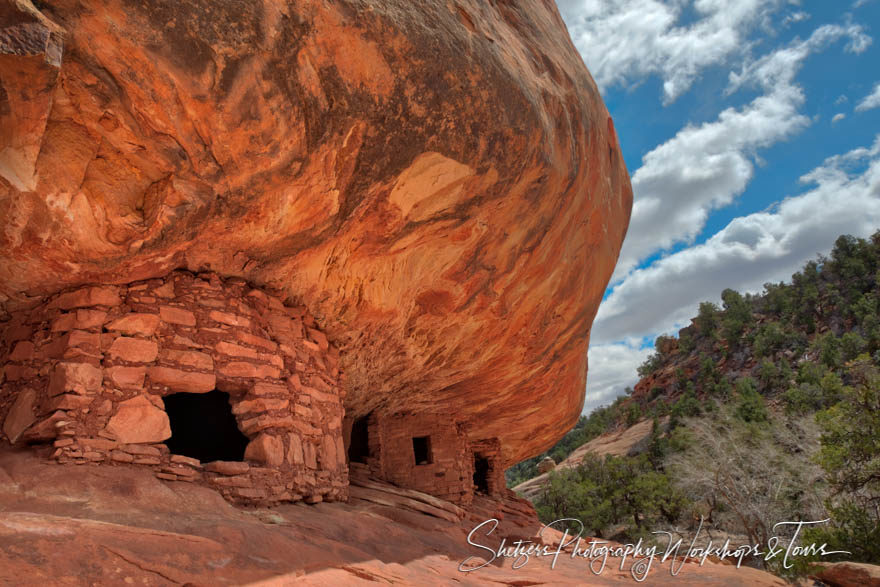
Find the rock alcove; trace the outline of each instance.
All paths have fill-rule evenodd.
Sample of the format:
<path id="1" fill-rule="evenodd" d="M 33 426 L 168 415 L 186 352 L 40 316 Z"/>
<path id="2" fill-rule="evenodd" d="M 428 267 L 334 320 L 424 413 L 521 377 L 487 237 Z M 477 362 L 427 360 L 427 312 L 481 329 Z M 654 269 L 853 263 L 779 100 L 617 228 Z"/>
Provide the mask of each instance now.
<path id="1" fill-rule="evenodd" d="M 348 472 L 342 436 L 343 410 L 338 353 L 304 307 L 286 307 L 280 300 L 242 281 L 178 271 L 166 277 L 120 286 L 90 286 L 53 295 L 37 307 L 16 313 L 2 333 L 6 382 L 0 395 L 0 410 L 7 438 L 14 443 L 53 443 L 55 461 L 152 466 L 160 479 L 205 482 L 219 489 L 227 498 L 246 502 L 311 501 L 346 499 Z"/>

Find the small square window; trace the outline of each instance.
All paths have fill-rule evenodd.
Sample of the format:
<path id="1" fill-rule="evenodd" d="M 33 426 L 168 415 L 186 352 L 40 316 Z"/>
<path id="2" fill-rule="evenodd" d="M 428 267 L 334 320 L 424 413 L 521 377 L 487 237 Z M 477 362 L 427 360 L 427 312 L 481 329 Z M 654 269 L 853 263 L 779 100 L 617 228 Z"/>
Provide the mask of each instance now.
<path id="1" fill-rule="evenodd" d="M 430 437 L 413 437 L 413 447 L 415 463 L 417 465 L 426 465 L 432 463 L 431 444 Z"/>

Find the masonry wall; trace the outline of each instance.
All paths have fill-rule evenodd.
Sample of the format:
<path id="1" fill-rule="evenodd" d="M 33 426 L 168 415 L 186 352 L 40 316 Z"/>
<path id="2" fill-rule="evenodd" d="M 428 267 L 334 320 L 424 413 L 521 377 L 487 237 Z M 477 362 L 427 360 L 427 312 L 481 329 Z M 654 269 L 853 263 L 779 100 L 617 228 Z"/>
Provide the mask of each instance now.
<path id="1" fill-rule="evenodd" d="M 489 467 L 487 475 L 488 495 L 499 496 L 503 494 L 506 488 L 506 481 L 504 475 L 504 471 L 501 465 L 501 444 L 497 438 L 472 442 L 468 445 L 470 453 L 475 456 L 480 456 L 488 461 Z"/>
<path id="2" fill-rule="evenodd" d="M 343 500 L 347 497 L 348 474 L 341 430 L 343 411 L 337 351 L 304 308 L 287 308 L 280 300 L 239 280 L 222 280 L 215 276 L 176 272 L 165 278 L 117 286 L 91 286 L 55 295 L 32 310 L 13 313 L 12 320 L 0 326 L 0 419 L 4 438 L 13 443 L 54 443 L 53 458 L 61 462 L 148 466 L 162 479 L 205 483 L 215 487 L 232 500 L 256 502 Z M 216 389 L 228 393 L 239 429 L 249 439 L 244 462 L 220 462 L 208 465 L 170 452 L 163 442 L 171 435 L 162 397 L 176 392 L 203 393 Z"/>
<path id="3" fill-rule="evenodd" d="M 370 415 L 370 452 L 375 460 L 370 465 L 374 475 L 400 486 L 417 490 L 460 504 L 468 504 L 472 501 L 473 463 L 467 449 L 467 439 L 461 427 L 442 415 L 427 413 L 423 414 L 410 414 Z M 413 437 L 430 437 L 431 462 L 427 464 L 416 464 L 413 443 Z"/>

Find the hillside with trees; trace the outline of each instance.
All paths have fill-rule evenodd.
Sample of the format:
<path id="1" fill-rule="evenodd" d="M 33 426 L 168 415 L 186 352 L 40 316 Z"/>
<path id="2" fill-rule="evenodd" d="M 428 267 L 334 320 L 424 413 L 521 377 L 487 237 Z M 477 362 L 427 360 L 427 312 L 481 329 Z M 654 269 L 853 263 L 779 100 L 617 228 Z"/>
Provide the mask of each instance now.
<path id="1" fill-rule="evenodd" d="M 779 521 L 831 519 L 828 524 L 808 530 L 802 541 L 828 544 L 829 550 L 849 550 L 846 560 L 880 564 L 880 230 L 869 239 L 839 236 L 830 254 L 807 263 L 788 283 L 768 283 L 759 295 L 742 294 L 729 288 L 721 293 L 722 306 L 705 301 L 693 321 L 675 336 L 658 337 L 653 354 L 637 369 L 641 381 L 612 404 L 585 416 L 554 448 L 507 471 L 510 486 L 537 475 L 536 465 L 547 455 L 559 462 L 582 444 L 602 434 L 647 419 L 655 421 L 650 441 L 636 454 L 619 457 L 591 457 L 575 468 L 553 472 L 535 507 L 545 522 L 571 516 L 584 521 L 593 536 L 626 540 L 651 537 L 651 530 L 675 530 L 687 536 L 703 518 L 704 530 L 744 538 L 750 543 L 766 545 Z M 670 416 L 666 426 L 660 426 L 662 416 Z"/>

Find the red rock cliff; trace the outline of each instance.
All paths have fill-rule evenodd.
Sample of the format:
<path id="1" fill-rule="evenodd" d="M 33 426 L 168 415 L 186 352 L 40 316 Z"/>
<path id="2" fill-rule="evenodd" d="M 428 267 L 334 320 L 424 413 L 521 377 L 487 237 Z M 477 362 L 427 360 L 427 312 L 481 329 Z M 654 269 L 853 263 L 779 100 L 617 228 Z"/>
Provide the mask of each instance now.
<path id="1" fill-rule="evenodd" d="M 95 0 L 0 0 L 0 305 L 4 312 L 26 307 L 67 286 L 90 283 L 123 283 L 159 276 L 178 268 L 242 277 L 308 306 L 343 353 L 343 366 L 348 375 L 346 409 L 355 417 L 374 409 L 437 409 L 467 424 L 473 439 L 499 437 L 507 465 L 550 446 L 577 417 L 583 403 L 590 327 L 625 234 L 631 207 L 630 185 L 611 122 L 596 87 L 570 41 L 554 4 L 548 0 L 347 1 Z"/>

